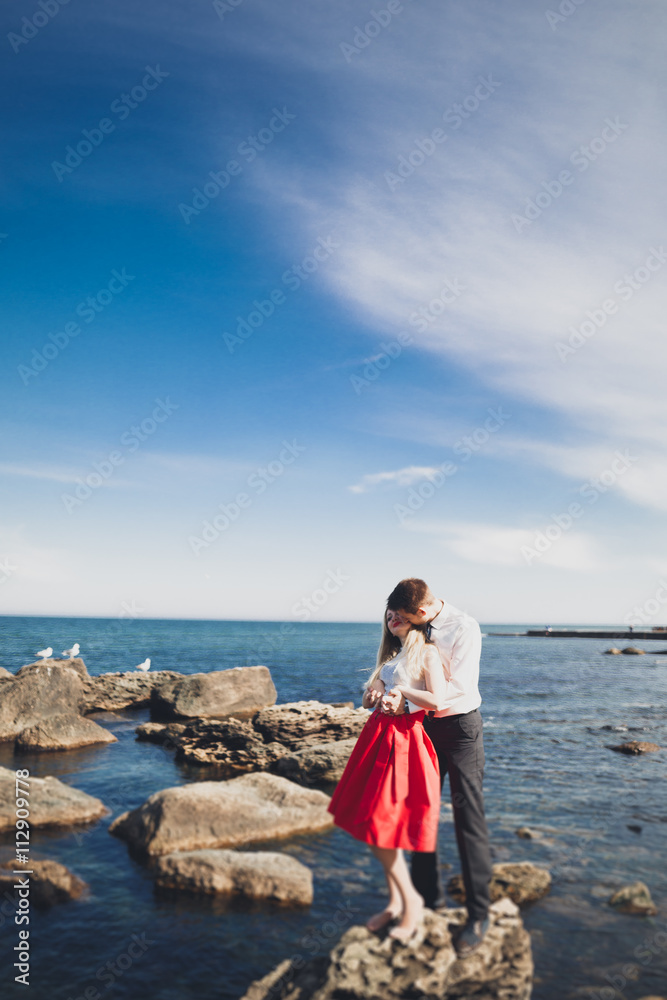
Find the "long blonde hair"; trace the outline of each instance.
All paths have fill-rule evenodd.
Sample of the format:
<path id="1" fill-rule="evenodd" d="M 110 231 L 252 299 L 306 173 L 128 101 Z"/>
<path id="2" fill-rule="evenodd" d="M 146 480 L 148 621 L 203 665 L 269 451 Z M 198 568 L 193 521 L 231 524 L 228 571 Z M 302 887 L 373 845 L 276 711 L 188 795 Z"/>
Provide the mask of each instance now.
<path id="1" fill-rule="evenodd" d="M 427 641 L 425 632 L 421 627 L 412 625 L 403 642 L 399 637 L 392 634 L 388 627 L 386 609 L 385 609 L 381 639 L 376 660 L 376 665 L 367 682 L 366 689 L 378 678 L 383 665 L 404 649 L 406 659 L 406 672 L 409 679 L 414 682 L 418 681 L 423 674 L 425 668 L 424 657 L 424 651 Z"/>

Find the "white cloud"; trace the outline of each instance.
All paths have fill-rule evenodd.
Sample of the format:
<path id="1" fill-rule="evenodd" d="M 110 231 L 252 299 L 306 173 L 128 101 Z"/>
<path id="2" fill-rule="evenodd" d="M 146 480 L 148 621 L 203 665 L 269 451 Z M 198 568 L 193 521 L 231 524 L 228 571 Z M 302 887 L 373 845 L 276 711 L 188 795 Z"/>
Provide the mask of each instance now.
<path id="1" fill-rule="evenodd" d="M 385 485 L 402 487 L 409 486 L 415 482 L 420 482 L 426 479 L 432 479 L 438 474 L 442 475 L 441 470 L 436 467 L 426 466 L 409 466 L 398 470 L 381 472 L 365 475 L 358 483 L 348 487 L 348 490 L 354 493 L 362 493 L 367 492 L 378 486 Z"/>
<path id="2" fill-rule="evenodd" d="M 545 528 L 528 529 L 485 523 L 447 521 L 439 522 L 423 522 L 405 521 L 405 526 L 410 530 L 430 534 L 445 547 L 465 561 L 491 566 L 522 567 L 528 572 L 540 565 L 580 572 L 590 572 L 604 568 L 605 561 L 594 538 L 581 530 L 563 531 L 546 546 L 540 545 L 541 552 L 535 549 L 538 534 L 544 535 Z M 528 550 L 538 552 L 535 556 L 523 554 Z"/>

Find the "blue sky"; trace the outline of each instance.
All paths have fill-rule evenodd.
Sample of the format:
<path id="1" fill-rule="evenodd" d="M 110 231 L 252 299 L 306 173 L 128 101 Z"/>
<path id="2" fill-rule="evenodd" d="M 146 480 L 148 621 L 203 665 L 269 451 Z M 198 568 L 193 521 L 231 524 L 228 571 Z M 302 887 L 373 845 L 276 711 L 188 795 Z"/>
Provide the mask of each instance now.
<path id="1" fill-rule="evenodd" d="M 397 579 L 422 575 L 441 596 L 485 621 L 625 621 L 633 613 L 653 625 L 667 620 L 665 413 L 664 289 L 667 266 L 665 203 L 664 10 L 658 0 L 554 5 L 423 0 L 370 6 L 360 2 L 108 3 L 21 0 L 2 12 L 2 88 L 6 125 L 0 232 L 4 292 L 0 549 L 0 609 L 3 613 L 293 619 L 308 599 L 310 620 L 375 620 Z"/>

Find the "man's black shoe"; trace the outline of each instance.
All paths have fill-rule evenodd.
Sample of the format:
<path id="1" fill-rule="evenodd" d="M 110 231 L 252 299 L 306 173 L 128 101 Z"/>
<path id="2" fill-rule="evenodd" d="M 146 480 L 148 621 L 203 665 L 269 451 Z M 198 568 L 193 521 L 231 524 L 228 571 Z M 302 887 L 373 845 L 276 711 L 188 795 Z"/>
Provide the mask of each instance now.
<path id="1" fill-rule="evenodd" d="M 455 943 L 455 948 L 459 957 L 466 957 L 476 950 L 480 945 L 489 927 L 489 919 L 488 917 L 483 920 L 468 920 Z"/>

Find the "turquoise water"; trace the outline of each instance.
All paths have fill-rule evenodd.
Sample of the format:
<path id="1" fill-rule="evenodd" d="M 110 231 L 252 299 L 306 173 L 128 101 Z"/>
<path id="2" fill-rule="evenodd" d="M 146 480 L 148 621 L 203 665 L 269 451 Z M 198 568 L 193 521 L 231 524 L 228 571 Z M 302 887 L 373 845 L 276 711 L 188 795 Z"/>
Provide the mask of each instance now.
<path id="1" fill-rule="evenodd" d="M 637 759 L 610 752 L 605 745 L 635 737 L 667 746 L 667 658 L 650 654 L 667 643 L 642 641 L 647 657 L 601 656 L 609 641 L 485 637 L 483 641 L 481 689 L 485 724 L 487 812 L 495 861 L 529 860 L 550 867 L 555 882 L 550 895 L 523 912 L 536 958 L 535 1000 L 560 1000 L 583 985 L 603 992 L 599 1000 L 612 1000 L 611 989 L 625 979 L 621 994 L 629 1000 L 667 992 L 667 794 L 664 751 Z M 289 955 L 318 955 L 330 949 L 348 922 L 359 922 L 381 904 L 383 879 L 366 848 L 338 830 L 272 845 L 303 860 L 314 871 L 315 899 L 312 908 L 298 911 L 157 893 L 146 870 L 129 857 L 125 844 L 106 832 L 111 819 L 161 788 L 208 778 L 207 772 L 175 764 L 170 751 L 134 740 L 134 728 L 149 715 L 142 709 L 104 717 L 100 722 L 118 737 L 118 744 L 63 753 L 14 757 L 10 744 L 0 745 L 0 765 L 29 768 L 35 778 L 50 774 L 104 800 L 112 815 L 83 830 L 33 833 L 33 854 L 62 861 L 91 886 L 88 898 L 31 915 L 32 974 L 29 994 L 13 982 L 12 953 L 19 931 L 9 914 L 0 917 L 0 996 L 48 1000 L 149 997 L 153 1000 L 236 1000 L 256 978 Z M 307 698 L 360 703 L 360 685 L 373 660 L 379 632 L 378 625 L 33 618 L 3 618 L 0 664 L 13 672 L 47 644 L 59 652 L 78 640 L 90 674 L 129 669 L 150 655 L 153 669 L 173 669 L 189 673 L 260 663 L 270 667 L 281 702 Z M 615 889 L 638 878 L 648 884 L 660 913 L 655 919 L 617 915 L 605 903 Z M 457 853 L 445 798 L 440 838 L 443 863 L 458 871 Z M 513 832 L 523 824 L 542 832 L 540 841 L 522 841 Z M 0 860 L 12 857 L 12 838 L 0 842 Z M 522 626 L 483 626 L 483 630 L 519 630 Z M 622 971 L 629 964 L 636 966 L 637 979 Z M 606 731 L 602 726 L 626 726 L 628 731 Z M 141 944 L 128 951 L 134 933 Z"/>

